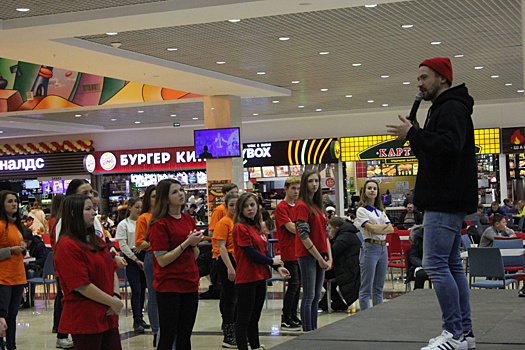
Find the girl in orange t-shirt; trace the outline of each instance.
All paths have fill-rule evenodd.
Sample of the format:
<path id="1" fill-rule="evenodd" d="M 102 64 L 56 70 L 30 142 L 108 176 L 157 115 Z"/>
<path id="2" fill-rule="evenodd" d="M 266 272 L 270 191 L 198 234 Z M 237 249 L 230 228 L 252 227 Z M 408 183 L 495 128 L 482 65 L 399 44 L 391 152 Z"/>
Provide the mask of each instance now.
<path id="1" fill-rule="evenodd" d="M 218 276 L 221 282 L 221 289 L 219 306 L 222 317 L 222 326 L 224 337 L 222 347 L 229 348 L 236 348 L 235 330 L 237 295 L 235 287 L 235 275 L 236 263 L 234 259 L 234 251 L 232 234 L 233 226 L 233 219 L 235 212 L 235 208 L 239 195 L 233 192 L 226 195 L 225 200 L 225 205 L 227 209 L 227 214 L 216 224 L 212 240 L 217 245 L 219 252 L 219 256 L 214 256 L 217 260 L 217 270 Z"/>
<path id="2" fill-rule="evenodd" d="M 1 318 L 0 328 L 7 326 L 5 344 L 3 337 L 0 337 L 0 348 L 16 349 L 16 319 L 26 283 L 26 276 L 22 253 L 26 248 L 21 232 L 24 232 L 18 205 L 19 202 L 17 193 L 5 190 L 0 192 L 0 320 Z"/>

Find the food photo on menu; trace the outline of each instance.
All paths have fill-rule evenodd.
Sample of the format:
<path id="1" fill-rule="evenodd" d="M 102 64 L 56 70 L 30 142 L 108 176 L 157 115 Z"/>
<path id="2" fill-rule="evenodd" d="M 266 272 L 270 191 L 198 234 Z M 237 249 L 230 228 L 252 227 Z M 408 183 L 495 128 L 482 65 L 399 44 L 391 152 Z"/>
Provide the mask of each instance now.
<path id="1" fill-rule="evenodd" d="M 273 166 L 263 166 L 262 169 L 263 177 L 275 177 L 275 170 Z"/>
<path id="2" fill-rule="evenodd" d="M 261 167 L 250 167 L 249 170 L 249 174 L 250 178 L 261 178 L 262 176 L 262 172 Z"/>
<path id="3" fill-rule="evenodd" d="M 276 166 L 276 173 L 278 177 L 285 177 L 289 176 L 289 171 L 288 166 Z"/>
<path id="4" fill-rule="evenodd" d="M 396 167 L 396 165 L 382 164 L 382 175 L 385 176 L 395 176 L 397 172 Z"/>

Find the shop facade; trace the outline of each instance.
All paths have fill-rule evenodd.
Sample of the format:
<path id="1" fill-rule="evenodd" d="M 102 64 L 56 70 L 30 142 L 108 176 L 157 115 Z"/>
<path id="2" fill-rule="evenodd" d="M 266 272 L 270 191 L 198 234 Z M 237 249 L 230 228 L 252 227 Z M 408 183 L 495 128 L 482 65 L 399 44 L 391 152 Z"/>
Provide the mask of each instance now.
<path id="1" fill-rule="evenodd" d="M 525 199 L 525 127 L 515 127 L 511 128 L 502 128 L 502 151 L 505 157 L 506 173 L 507 178 L 505 187 L 506 191 L 506 197 L 511 199 L 512 201 Z"/>

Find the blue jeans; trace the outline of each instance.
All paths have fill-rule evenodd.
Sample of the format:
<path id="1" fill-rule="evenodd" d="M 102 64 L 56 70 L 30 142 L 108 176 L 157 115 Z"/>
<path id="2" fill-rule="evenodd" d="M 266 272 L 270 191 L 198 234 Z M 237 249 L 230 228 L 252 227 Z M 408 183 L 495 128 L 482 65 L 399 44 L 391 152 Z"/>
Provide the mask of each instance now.
<path id="1" fill-rule="evenodd" d="M 463 333 L 472 329 L 470 306 L 470 294 L 468 281 L 462 265 L 460 254 L 461 226 L 465 213 L 450 213 L 426 211 L 424 217 L 423 265 L 425 271 L 431 279 L 442 311 L 443 329 L 453 334 L 456 339 Z"/>
<path id="2" fill-rule="evenodd" d="M 131 304 L 134 318 L 138 317 L 142 317 L 142 310 L 144 306 L 146 285 L 147 285 L 144 272 L 138 265 L 136 262 L 124 255 L 125 260 L 128 264 L 126 267 L 126 274 L 129 284 L 131 288 Z M 143 251 L 137 255 L 139 260 L 143 260 L 145 255 Z"/>
<path id="3" fill-rule="evenodd" d="M 380 305 L 383 301 L 383 289 L 388 267 L 388 257 L 386 245 L 381 245 L 367 242 L 363 242 L 360 254 L 361 283 L 359 293 L 359 302 L 361 311 L 367 310 L 370 306 L 370 296 L 372 295 L 373 306 Z"/>
<path id="4" fill-rule="evenodd" d="M 303 331 L 309 331 L 317 329 L 318 306 L 320 301 L 325 272 L 319 265 L 316 259 L 312 255 L 304 257 L 298 257 L 298 259 L 303 287 L 303 294 L 300 311 Z"/>
<path id="5" fill-rule="evenodd" d="M 146 279 L 146 283 L 148 291 L 148 316 L 151 327 L 153 334 L 157 334 L 159 329 L 159 323 L 157 301 L 155 288 L 154 290 L 153 285 L 154 276 L 153 267 L 153 261 L 152 250 L 146 251 L 144 259 L 144 272 Z"/>

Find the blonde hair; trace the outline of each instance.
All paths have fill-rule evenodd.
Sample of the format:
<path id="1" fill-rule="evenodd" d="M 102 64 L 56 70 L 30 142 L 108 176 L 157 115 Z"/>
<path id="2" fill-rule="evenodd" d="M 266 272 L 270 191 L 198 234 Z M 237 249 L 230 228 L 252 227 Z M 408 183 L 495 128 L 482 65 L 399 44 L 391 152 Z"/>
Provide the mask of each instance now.
<path id="1" fill-rule="evenodd" d="M 294 184 L 298 184 L 301 183 L 301 178 L 296 176 L 291 176 L 293 177 L 288 177 L 285 182 L 284 186 L 285 188 L 289 188 L 290 186 Z"/>

